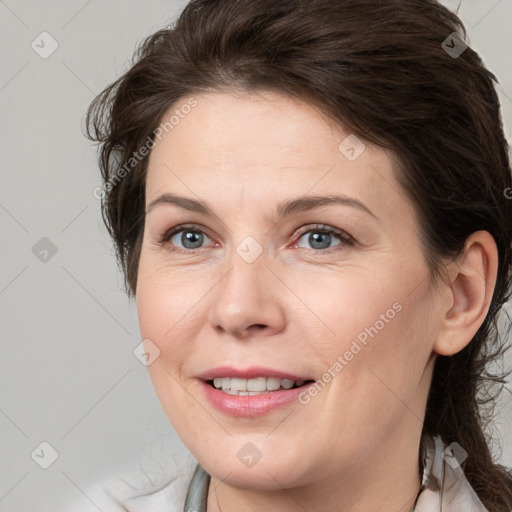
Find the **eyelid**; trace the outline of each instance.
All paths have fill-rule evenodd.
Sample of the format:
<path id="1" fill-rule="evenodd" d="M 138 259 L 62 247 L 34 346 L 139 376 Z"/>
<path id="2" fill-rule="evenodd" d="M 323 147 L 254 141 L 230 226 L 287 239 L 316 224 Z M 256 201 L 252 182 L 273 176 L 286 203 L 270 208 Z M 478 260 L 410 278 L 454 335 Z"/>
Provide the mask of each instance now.
<path id="1" fill-rule="evenodd" d="M 345 231 L 341 229 L 335 228 L 329 225 L 321 224 L 317 224 L 313 225 L 307 225 L 302 228 L 296 233 L 295 237 L 300 237 L 306 233 L 313 231 L 319 231 L 326 232 L 334 234 L 346 242 L 350 241 L 355 242 L 355 239 Z"/>

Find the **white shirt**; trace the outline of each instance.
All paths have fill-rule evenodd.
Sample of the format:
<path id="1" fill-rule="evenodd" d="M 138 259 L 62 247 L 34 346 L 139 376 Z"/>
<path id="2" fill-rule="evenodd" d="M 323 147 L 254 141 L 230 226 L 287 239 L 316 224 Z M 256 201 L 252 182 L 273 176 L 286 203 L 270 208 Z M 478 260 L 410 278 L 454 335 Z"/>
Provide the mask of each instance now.
<path id="1" fill-rule="evenodd" d="M 103 483 L 92 486 L 85 490 L 86 496 L 79 502 L 68 504 L 58 512 L 83 512 L 84 502 L 89 504 L 87 510 L 97 510 L 92 504 L 104 512 L 183 512 L 186 494 L 197 464 L 195 458 L 184 461 L 180 472 L 159 485 L 152 483 L 141 473 L 129 476 L 130 482 L 126 480 L 127 476 L 112 478 Z M 456 459 L 457 454 L 444 444 L 439 436 L 427 440 L 423 479 L 424 488 L 419 495 L 414 512 L 488 512 L 470 485 Z M 444 489 L 440 488 L 444 471 Z"/>

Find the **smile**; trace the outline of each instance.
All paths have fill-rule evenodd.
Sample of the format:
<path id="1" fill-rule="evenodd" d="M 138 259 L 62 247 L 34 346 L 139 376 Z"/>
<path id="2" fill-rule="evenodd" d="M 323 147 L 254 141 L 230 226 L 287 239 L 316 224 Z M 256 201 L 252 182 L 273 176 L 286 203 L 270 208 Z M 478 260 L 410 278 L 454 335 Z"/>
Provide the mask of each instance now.
<path id="1" fill-rule="evenodd" d="M 305 384 L 306 380 L 300 380 L 296 381 L 289 379 L 280 379 L 276 377 L 261 377 L 248 379 L 224 377 L 217 377 L 212 380 L 208 381 L 209 384 L 227 394 L 241 396 L 252 396 L 280 390 L 287 390 L 299 387 Z"/>
<path id="2" fill-rule="evenodd" d="M 213 380 L 197 380 L 206 399 L 214 408 L 226 415 L 237 417 L 247 417 L 260 416 L 268 413 L 277 408 L 282 408 L 295 402 L 299 402 L 299 395 L 307 391 L 310 386 L 314 385 L 316 381 L 293 381 L 284 379 L 285 386 L 293 385 L 288 389 L 282 385 L 283 380 L 272 378 L 266 378 L 242 379 L 221 378 L 220 388 L 215 387 Z M 245 386 L 250 388 L 257 384 L 261 387 L 265 384 L 265 390 L 250 390 L 231 389 L 231 387 L 241 387 Z M 270 387 L 278 385 L 277 389 L 267 389 L 268 380 Z M 224 379 L 226 379 L 226 388 L 224 388 Z M 259 381 L 253 384 L 250 381 Z"/>

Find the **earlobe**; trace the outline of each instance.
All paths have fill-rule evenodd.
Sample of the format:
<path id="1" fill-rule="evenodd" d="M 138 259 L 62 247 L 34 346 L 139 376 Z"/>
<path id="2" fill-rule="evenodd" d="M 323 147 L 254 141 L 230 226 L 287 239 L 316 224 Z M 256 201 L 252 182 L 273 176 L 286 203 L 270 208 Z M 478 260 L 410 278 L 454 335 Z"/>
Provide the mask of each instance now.
<path id="1" fill-rule="evenodd" d="M 492 236 L 487 231 L 479 231 L 474 233 L 468 238 L 460 255 L 454 262 L 450 263 L 448 289 L 451 300 L 451 304 L 444 310 L 439 334 L 432 349 L 440 355 L 452 355 L 460 351 L 469 343 L 484 321 L 489 309 L 493 294 L 497 277 L 498 255 L 496 244 Z"/>

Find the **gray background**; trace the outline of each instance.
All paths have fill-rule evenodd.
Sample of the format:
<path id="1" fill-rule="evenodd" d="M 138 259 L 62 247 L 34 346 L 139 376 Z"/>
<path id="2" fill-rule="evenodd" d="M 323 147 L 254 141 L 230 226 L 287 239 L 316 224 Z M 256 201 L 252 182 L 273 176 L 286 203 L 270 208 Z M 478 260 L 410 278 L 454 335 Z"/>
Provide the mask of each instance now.
<path id="1" fill-rule="evenodd" d="M 90 0 L 56 1 L 0 0 L 1 67 L 0 71 L 1 145 L 2 150 L 0 204 L 0 326 L 1 330 L 0 405 L 0 511 L 52 510 L 63 501 L 82 497 L 92 511 L 99 510 L 83 495 L 90 484 L 129 467 L 141 465 L 148 469 L 166 464 L 186 453 L 160 407 L 145 368 L 132 353 L 140 341 L 135 306 L 125 297 L 110 241 L 103 226 L 93 190 L 101 185 L 94 147 L 82 136 L 82 121 L 85 110 L 92 98 L 127 69 L 136 43 L 176 16 L 186 2 L 156 0 L 132 2 Z M 512 141 L 512 68 L 510 64 L 512 0 L 461 0 L 460 16 L 468 29 L 470 42 L 501 82 L 499 89 L 508 140 Z M 502 394 L 496 436 L 504 450 L 502 461 L 512 467 L 512 393 L 509 389 Z M 44 60 L 30 45 L 45 30 L 59 45 L 55 52 Z M 59 453 L 56 461 L 45 470 L 38 465 L 50 461 L 51 449 L 40 443 L 47 442 Z M 48 238 L 58 252 L 35 255 L 49 246 Z M 459 2 L 445 1 L 446 6 L 454 9 Z M 45 49 L 50 48 L 50 39 L 45 39 Z"/>

